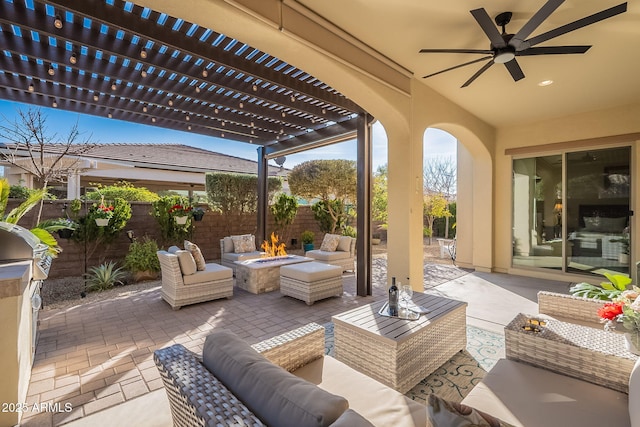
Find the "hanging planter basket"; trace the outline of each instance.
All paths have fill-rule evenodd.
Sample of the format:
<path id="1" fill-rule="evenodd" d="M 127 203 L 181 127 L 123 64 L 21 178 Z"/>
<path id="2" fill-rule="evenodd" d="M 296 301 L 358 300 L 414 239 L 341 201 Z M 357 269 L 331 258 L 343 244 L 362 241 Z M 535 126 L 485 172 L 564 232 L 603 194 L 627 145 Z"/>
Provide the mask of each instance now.
<path id="1" fill-rule="evenodd" d="M 73 234 L 73 230 L 71 229 L 61 229 L 57 231 L 58 236 L 63 239 L 67 239 L 71 238 Z"/>
<path id="2" fill-rule="evenodd" d="M 109 222 L 109 218 L 95 218 L 96 225 L 100 227 L 103 227 L 107 226 Z"/>
<path id="3" fill-rule="evenodd" d="M 174 217 L 176 224 L 181 225 L 182 225 L 186 224 L 188 217 L 186 216 L 178 216 Z"/>
<path id="4" fill-rule="evenodd" d="M 192 214 L 194 221 L 202 221 L 204 214 L 204 212 L 195 212 Z"/>

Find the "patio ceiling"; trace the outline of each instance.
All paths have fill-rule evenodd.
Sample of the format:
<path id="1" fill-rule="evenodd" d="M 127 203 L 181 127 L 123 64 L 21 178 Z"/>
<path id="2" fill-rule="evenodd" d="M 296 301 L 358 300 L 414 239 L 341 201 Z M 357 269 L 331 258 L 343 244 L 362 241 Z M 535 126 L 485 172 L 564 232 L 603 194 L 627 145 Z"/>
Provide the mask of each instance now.
<path id="1" fill-rule="evenodd" d="M 122 0 L 0 0 L 0 50 L 0 98 L 201 134 L 265 146 L 270 153 L 290 149 L 319 141 L 328 141 L 355 136 L 357 115 L 364 112 L 359 106 L 316 78 L 266 53 L 212 30 Z"/>

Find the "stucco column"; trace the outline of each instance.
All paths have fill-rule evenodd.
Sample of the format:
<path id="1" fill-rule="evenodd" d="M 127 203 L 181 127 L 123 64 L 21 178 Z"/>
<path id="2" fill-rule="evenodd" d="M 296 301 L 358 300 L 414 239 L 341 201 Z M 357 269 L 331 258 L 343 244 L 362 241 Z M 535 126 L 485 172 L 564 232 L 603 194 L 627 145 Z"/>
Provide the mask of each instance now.
<path id="1" fill-rule="evenodd" d="M 388 232 L 387 236 L 388 252 L 387 282 L 389 286 L 392 277 L 396 277 L 398 281 L 405 283 L 409 277 L 413 290 L 423 291 L 423 236 L 422 167 L 423 149 L 422 132 L 409 132 L 391 128 L 387 128 L 388 144 Z"/>

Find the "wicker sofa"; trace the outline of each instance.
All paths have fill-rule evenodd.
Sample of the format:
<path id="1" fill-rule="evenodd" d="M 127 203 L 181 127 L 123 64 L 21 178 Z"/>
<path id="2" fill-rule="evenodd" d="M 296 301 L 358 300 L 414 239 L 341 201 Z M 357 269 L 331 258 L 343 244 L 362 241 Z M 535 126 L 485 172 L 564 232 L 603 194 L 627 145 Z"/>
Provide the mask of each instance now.
<path id="1" fill-rule="evenodd" d="M 254 242 L 252 250 L 244 252 L 238 252 L 234 246 L 233 236 L 227 236 L 220 240 L 221 265 L 232 269 L 234 277 L 236 272 L 236 261 L 244 261 L 259 258 L 264 254 L 262 252 L 255 250 L 255 244 Z M 255 243 L 255 237 L 253 236 Z"/>
<path id="2" fill-rule="evenodd" d="M 354 269 L 356 239 L 348 236 L 339 236 L 339 243 L 335 250 L 323 250 L 324 244 L 324 239 L 321 249 L 308 251 L 305 254 L 306 257 L 314 258 L 316 261 L 337 266 L 342 267 L 342 271 L 353 271 Z M 336 236 L 328 234 L 324 238 L 326 241 L 328 236 Z"/>
<path id="3" fill-rule="evenodd" d="M 251 346 L 272 363 L 332 394 L 344 397 L 348 402 L 348 407 L 368 421 L 340 420 L 325 425 L 354 427 L 362 425 L 391 426 L 427 426 L 427 407 L 358 372 L 330 356 L 324 356 L 325 327 L 315 324 L 310 324 Z M 174 426 L 237 425 L 260 426 L 265 424 L 249 408 L 259 403 L 240 400 L 215 376 L 205 367 L 202 359 L 177 343 L 170 347 L 158 350 L 154 354 L 154 359 L 163 380 L 170 402 Z M 253 389 L 264 389 L 264 385 L 260 384 Z M 375 405 L 371 400 L 375 396 Z"/>
<path id="4" fill-rule="evenodd" d="M 233 294 L 233 283 L 232 270 L 215 263 L 207 263 L 203 271 L 190 271 L 186 275 L 182 270 L 179 258 L 180 254 L 188 251 L 182 251 L 178 254 L 165 251 L 158 251 L 157 255 L 160 262 L 162 277 L 162 286 L 161 290 L 162 298 L 175 310 L 179 310 L 182 306 L 222 298 L 231 298 Z"/>
<path id="5" fill-rule="evenodd" d="M 558 319 L 570 322 L 591 325 L 601 322 L 597 312 L 602 306 L 605 301 L 574 296 L 566 294 L 544 291 L 540 291 L 537 295 L 538 299 L 538 309 L 539 313 L 548 315 Z"/>

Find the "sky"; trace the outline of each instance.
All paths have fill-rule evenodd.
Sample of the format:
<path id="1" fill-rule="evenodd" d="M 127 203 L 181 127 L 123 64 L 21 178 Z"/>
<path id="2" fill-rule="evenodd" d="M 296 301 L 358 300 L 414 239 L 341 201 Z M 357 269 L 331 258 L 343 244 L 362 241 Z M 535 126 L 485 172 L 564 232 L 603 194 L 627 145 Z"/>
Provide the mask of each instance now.
<path id="1" fill-rule="evenodd" d="M 82 134 L 79 140 L 89 139 L 95 143 L 167 143 L 187 145 L 257 161 L 257 149 L 255 145 L 152 126 L 66 111 L 54 108 L 41 107 L 46 119 L 48 134 L 55 133 L 62 137 L 67 135 L 72 125 L 77 121 L 79 130 Z M 307 160 L 322 159 L 339 159 L 356 160 L 357 152 L 356 141 L 352 140 L 288 156 L 283 167 L 290 168 Z M 425 133 L 425 142 L 424 157 L 456 157 L 456 139 L 447 133 L 438 129 L 430 128 Z M 383 126 L 378 121 L 372 127 L 372 148 L 373 170 L 387 163 L 387 138 Z M 3 122 L 15 120 L 18 109 L 27 110 L 31 105 L 0 100 L 0 116 Z"/>

